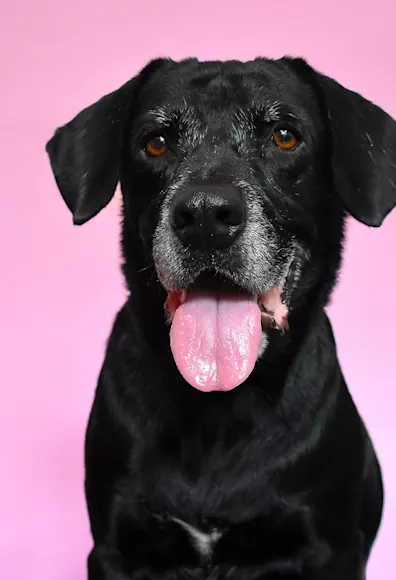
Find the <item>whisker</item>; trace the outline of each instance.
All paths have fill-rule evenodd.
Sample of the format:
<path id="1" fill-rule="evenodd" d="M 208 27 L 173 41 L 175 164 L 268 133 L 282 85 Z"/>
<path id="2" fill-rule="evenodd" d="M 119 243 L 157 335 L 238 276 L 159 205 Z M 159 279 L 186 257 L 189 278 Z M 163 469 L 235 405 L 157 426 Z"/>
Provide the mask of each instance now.
<path id="1" fill-rule="evenodd" d="M 151 268 L 153 268 L 153 265 L 149 264 L 151 265 L 149 265 L 138 270 L 137 273 L 141 273 L 141 272 L 149 270 Z"/>

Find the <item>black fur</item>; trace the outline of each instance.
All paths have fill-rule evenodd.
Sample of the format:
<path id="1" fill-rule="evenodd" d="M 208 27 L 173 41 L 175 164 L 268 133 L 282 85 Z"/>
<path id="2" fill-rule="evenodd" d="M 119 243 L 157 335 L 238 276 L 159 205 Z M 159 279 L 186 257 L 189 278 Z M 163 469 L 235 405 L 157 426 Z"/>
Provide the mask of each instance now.
<path id="1" fill-rule="evenodd" d="M 382 507 L 381 473 L 370 439 L 351 399 L 339 366 L 331 326 L 324 312 L 340 266 L 345 214 L 349 213 L 365 224 L 378 227 L 396 203 L 396 124 L 384 111 L 312 69 L 303 60 L 286 58 L 278 61 L 259 59 L 250 63 L 155 60 L 123 87 L 81 112 L 73 121 L 58 130 L 46 146 L 57 183 L 76 224 L 82 224 L 98 213 L 110 200 L 120 180 L 124 203 L 122 244 L 125 278 L 131 295 L 115 320 L 97 390 L 86 437 L 86 493 L 94 545 L 88 561 L 89 580 L 166 579 L 364 580 L 368 556 L 380 522 Z M 176 244 L 171 258 L 179 270 L 172 272 L 153 258 L 153 237 L 157 231 L 160 255 L 162 236 L 170 235 L 167 226 L 159 226 L 161 209 L 171 188 L 185 175 L 190 183 L 223 184 L 240 179 L 247 180 L 254 191 L 265 222 L 271 225 L 273 250 L 267 270 L 259 263 L 250 279 L 245 272 L 250 249 L 243 246 L 243 235 L 237 249 L 216 252 L 216 270 L 254 292 L 273 282 L 291 244 L 301 251 L 301 277 L 289 297 L 289 332 L 268 331 L 269 346 L 244 384 L 229 393 L 200 393 L 187 384 L 177 370 L 169 347 L 169 329 L 164 314 L 165 290 L 190 283 L 205 269 L 205 253 L 191 249 L 186 257 Z M 270 138 L 275 125 L 286 121 L 301 135 L 301 143 L 293 153 L 276 150 Z M 202 531 L 220 534 L 210 557 L 201 554 L 179 520 Z M 173 148 L 159 159 L 149 159 L 143 148 L 147 139 L 158 132 L 166 132 Z M 149 110 L 166 109 L 167 123 L 148 116 Z M 275 108 L 280 119 L 270 119 Z"/>

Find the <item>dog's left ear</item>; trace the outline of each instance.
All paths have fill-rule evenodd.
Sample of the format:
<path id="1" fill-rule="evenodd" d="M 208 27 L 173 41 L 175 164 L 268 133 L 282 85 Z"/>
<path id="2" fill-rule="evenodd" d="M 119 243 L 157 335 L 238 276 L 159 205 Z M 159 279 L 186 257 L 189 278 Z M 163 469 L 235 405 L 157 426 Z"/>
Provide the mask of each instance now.
<path id="1" fill-rule="evenodd" d="M 148 64 L 139 75 L 129 81 L 119 89 L 105 96 L 79 113 L 75 118 L 65 125 L 57 129 L 53 137 L 48 141 L 46 148 L 57 185 L 66 204 L 72 213 L 74 224 L 81 225 L 99 213 L 112 199 L 119 179 L 121 156 L 125 126 L 133 107 L 134 99 L 139 88 L 151 74 L 172 62 L 168 59 L 156 59 Z"/>
<path id="2" fill-rule="evenodd" d="M 328 126 L 332 136 L 332 163 L 335 186 L 349 213 L 355 218 L 366 225 L 377 227 L 381 225 L 387 215 L 396 206 L 396 122 L 383 110 L 358 94 L 345 88 L 329 77 L 316 72 L 303 61 L 300 61 L 300 65 L 304 64 L 314 74 L 313 79 L 320 97 L 324 115 L 327 115 Z"/>

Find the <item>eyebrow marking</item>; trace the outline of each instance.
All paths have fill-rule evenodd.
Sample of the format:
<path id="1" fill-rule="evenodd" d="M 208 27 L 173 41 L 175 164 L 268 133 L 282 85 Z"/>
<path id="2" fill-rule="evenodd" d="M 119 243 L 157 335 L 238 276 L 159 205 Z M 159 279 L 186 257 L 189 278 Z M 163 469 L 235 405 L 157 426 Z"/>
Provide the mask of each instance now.
<path id="1" fill-rule="evenodd" d="M 274 122 L 280 120 L 282 111 L 282 103 L 277 100 L 273 101 L 268 99 L 263 102 L 253 101 L 252 105 L 250 110 L 253 117 L 261 117 L 264 122 Z"/>
<path id="2" fill-rule="evenodd" d="M 275 101 L 271 103 L 267 103 L 265 106 L 264 116 L 264 120 L 267 122 L 272 122 L 280 120 L 281 107 L 281 103 L 279 101 Z"/>
<path id="3" fill-rule="evenodd" d="M 208 128 L 207 123 L 200 119 L 195 108 L 187 103 L 184 98 L 182 102 L 177 108 L 169 104 L 158 106 L 148 111 L 146 115 L 150 121 L 163 127 L 164 129 L 173 126 L 177 133 L 178 144 L 181 150 L 188 150 L 192 147 L 195 148 L 208 132 Z M 159 131 L 162 128 L 158 127 Z"/>
<path id="4" fill-rule="evenodd" d="M 159 123 L 164 124 L 169 124 L 172 120 L 173 115 L 171 115 L 169 111 L 166 108 L 159 106 L 155 108 L 148 111 L 147 116 L 151 118 L 153 120 Z"/>

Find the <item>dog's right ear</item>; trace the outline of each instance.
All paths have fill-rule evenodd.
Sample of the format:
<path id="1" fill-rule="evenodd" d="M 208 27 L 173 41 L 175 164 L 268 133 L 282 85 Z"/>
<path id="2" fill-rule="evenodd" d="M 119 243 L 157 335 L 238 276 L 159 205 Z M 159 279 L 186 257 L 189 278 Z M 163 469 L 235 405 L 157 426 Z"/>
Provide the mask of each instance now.
<path id="1" fill-rule="evenodd" d="M 119 179 L 121 155 L 125 125 L 129 117 L 137 91 L 150 75 L 172 61 L 165 59 L 156 59 L 148 64 L 139 75 L 129 81 L 119 89 L 105 96 L 78 114 L 72 121 L 57 129 L 53 137 L 48 141 L 46 148 L 57 185 L 66 204 L 72 213 L 74 224 L 81 225 L 99 213 L 112 199 Z"/>

